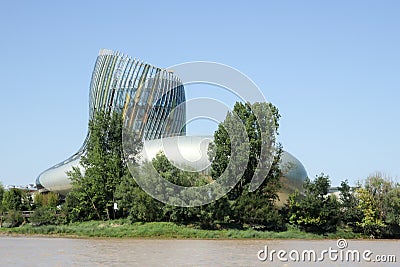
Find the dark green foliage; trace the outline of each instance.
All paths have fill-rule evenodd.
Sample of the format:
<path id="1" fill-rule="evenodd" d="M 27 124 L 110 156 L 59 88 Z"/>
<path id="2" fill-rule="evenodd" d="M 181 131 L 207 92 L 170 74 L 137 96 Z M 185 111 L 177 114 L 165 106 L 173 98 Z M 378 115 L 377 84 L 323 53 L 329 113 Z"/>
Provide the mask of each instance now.
<path id="1" fill-rule="evenodd" d="M 385 198 L 386 216 L 385 220 L 387 224 L 392 225 L 400 226 L 400 185 L 396 184 L 387 194 Z"/>
<path id="2" fill-rule="evenodd" d="M 231 206 L 230 218 L 237 222 L 261 226 L 266 229 L 279 229 L 284 228 L 281 217 L 274 203 L 278 198 L 277 193 L 280 187 L 279 179 L 281 175 L 279 165 L 280 157 L 282 150 L 279 144 L 275 149 L 276 153 L 268 173 L 263 174 L 262 170 L 266 167 L 270 158 L 263 158 L 270 155 L 261 154 L 261 148 L 270 150 L 275 141 L 275 134 L 277 134 L 280 116 L 277 108 L 271 104 L 264 103 L 246 104 L 237 102 L 234 107 L 233 113 L 228 113 L 225 122 L 219 125 L 217 130 L 214 135 L 214 143 L 209 146 L 209 156 L 212 161 L 211 170 L 211 174 L 214 179 L 218 179 L 226 169 L 231 158 L 231 147 L 241 147 L 240 141 L 235 143 L 231 141 L 241 139 L 234 135 L 242 129 L 236 124 L 227 124 L 235 114 L 236 114 L 244 126 L 250 146 L 248 162 L 243 175 L 235 186 L 228 194 Z M 266 175 L 258 178 L 263 180 L 259 188 L 253 192 L 249 192 L 250 188 L 249 186 L 257 169 L 261 175 Z M 232 127 L 229 135 L 226 127 Z"/>
<path id="3" fill-rule="evenodd" d="M 5 215 L 4 220 L 2 224 L 2 227 L 16 227 L 21 225 L 24 221 L 21 211 L 15 210 L 8 210 L 7 214 Z"/>
<path id="4" fill-rule="evenodd" d="M 267 199 L 263 194 L 261 190 L 258 190 L 254 192 L 249 192 L 248 190 L 244 190 L 241 196 L 237 198 L 233 205 L 234 217 L 238 222 L 242 223 L 249 224 L 260 230 L 285 230 L 285 226 L 276 206 L 274 205 L 274 201 Z"/>
<path id="5" fill-rule="evenodd" d="M 0 183 L 0 214 L 3 210 L 3 206 L 2 203 L 4 192 L 5 192 L 3 186 L 1 182 Z"/>
<path id="6" fill-rule="evenodd" d="M 81 164 L 85 170 L 84 174 L 77 166 L 69 175 L 73 185 L 73 190 L 67 197 L 67 204 L 70 208 L 71 220 L 110 219 L 117 217 L 114 208 L 116 187 L 121 183 L 123 177 L 129 174 L 124 157 L 122 143 L 122 117 L 119 113 L 115 112 L 111 114 L 104 112 L 97 112 L 89 123 L 89 129 L 90 135 L 87 144 L 87 153 L 81 158 Z"/>
<path id="7" fill-rule="evenodd" d="M 35 226 L 45 225 L 54 224 L 58 224 L 57 216 L 56 212 L 56 208 L 49 206 L 41 206 L 37 208 L 36 208 L 29 219 L 30 222 Z"/>
<path id="8" fill-rule="evenodd" d="M 198 207 L 183 207 L 164 204 L 150 196 L 139 187 L 133 178 L 126 176 L 118 187 L 116 195 L 118 199 L 119 206 L 129 214 L 129 218 L 133 221 L 167 221 L 180 222 L 197 221 L 205 214 L 202 208 Z M 144 163 L 140 170 L 140 174 L 149 185 L 155 187 L 155 193 L 161 197 L 165 194 L 164 190 L 173 190 L 173 188 L 165 188 L 154 182 L 153 175 L 156 175 L 152 169 L 152 165 L 156 169 L 158 174 L 166 180 L 174 184 L 187 187 L 198 186 L 208 183 L 207 178 L 197 173 L 183 171 L 172 165 L 164 154 L 160 153 L 150 162 Z M 179 201 L 178 193 L 172 194 L 177 196 L 176 201 Z"/>
<path id="9" fill-rule="evenodd" d="M 351 227 L 356 231 L 358 230 L 357 222 L 359 222 L 363 216 L 362 211 L 358 208 L 359 204 L 359 200 L 354 192 L 349 185 L 347 180 L 341 182 L 341 186 L 339 187 L 340 197 L 340 220 L 345 224 Z"/>
<path id="10" fill-rule="evenodd" d="M 224 217 L 217 213 L 224 211 L 224 209 L 213 209 L 214 205 L 208 204 L 209 205 L 190 207 L 184 207 L 169 205 L 163 205 L 163 216 L 166 221 L 185 223 L 190 222 L 199 222 L 204 228 L 212 228 L 217 217 Z M 195 172 L 191 172 L 183 171 L 173 166 L 163 154 L 159 154 L 153 161 L 153 164 L 156 169 L 163 178 L 174 184 L 187 187 L 200 186 L 208 184 L 211 180 L 205 176 Z M 185 192 L 181 193 L 181 197 L 195 198 L 195 196 L 186 195 L 182 196 Z M 220 200 L 217 205 L 221 205 L 224 200 Z M 176 198 L 176 203 L 179 204 L 179 198 Z"/>
<path id="11" fill-rule="evenodd" d="M 298 226 L 305 231 L 318 233 L 335 232 L 339 222 L 339 203 L 334 195 L 327 195 L 330 184 L 330 178 L 322 174 L 316 177 L 313 182 L 308 179 L 304 182 L 305 196 L 301 198 L 297 191 L 289 196 L 288 205 L 288 212 L 289 222 L 294 225 Z"/>
<path id="12" fill-rule="evenodd" d="M 231 205 L 231 201 L 229 201 L 227 196 L 224 196 L 219 199 L 213 202 L 203 206 L 201 206 L 201 213 L 200 220 L 204 223 L 202 224 L 207 224 L 207 222 L 212 222 L 216 221 L 221 222 L 226 222 L 224 223 L 230 222 L 233 217 L 233 213 Z"/>
<path id="13" fill-rule="evenodd" d="M 211 176 L 215 179 L 221 176 L 227 167 L 229 162 L 229 157 L 228 157 L 231 153 L 231 145 L 229 136 L 223 125 L 219 123 L 217 131 L 214 134 L 214 141 L 210 144 L 208 153 L 209 157 L 212 162 L 211 167 Z"/>
<path id="14" fill-rule="evenodd" d="M 226 198 L 222 198 L 215 202 L 207 205 L 195 207 L 183 207 L 165 204 L 153 198 L 140 188 L 132 177 L 126 176 L 117 188 L 116 194 L 118 201 L 118 205 L 122 212 L 130 218 L 132 222 L 140 221 L 144 222 L 159 221 L 166 221 L 184 223 L 191 223 L 189 222 L 199 223 L 202 228 L 214 228 L 214 221 L 219 220 L 221 221 L 229 219 L 230 209 L 229 204 Z M 153 183 L 151 167 L 152 165 L 163 178 L 175 184 L 188 187 L 206 185 L 211 179 L 198 173 L 183 171 L 172 165 L 168 160 L 164 154 L 160 153 L 153 159 L 151 163 L 144 163 L 141 169 L 141 175 L 145 175 L 146 181 L 156 188 L 156 193 L 162 195 L 165 188 L 160 187 L 158 191 L 158 185 Z"/>
<path id="15" fill-rule="evenodd" d="M 400 238 L 400 185 L 396 184 L 388 193 L 385 199 L 386 213 L 385 221 L 388 226 L 387 230 L 386 237 L 389 237 Z"/>
<path id="16" fill-rule="evenodd" d="M 287 227 L 283 224 L 283 219 L 279 212 L 278 208 L 276 207 L 275 203 L 278 198 L 277 193 L 280 187 L 279 178 L 281 174 L 278 164 L 279 159 L 280 160 L 281 149 L 279 146 L 278 151 L 278 156 L 276 156 L 273 164 L 269 172 L 268 176 L 257 190 L 252 192 L 248 190 L 244 190 L 240 196 L 233 203 L 234 217 L 238 222 L 257 225 L 262 225 L 264 229 L 271 230 L 283 230 Z"/>
<path id="17" fill-rule="evenodd" d="M 121 183 L 117 186 L 116 195 L 118 206 L 123 216 L 128 215 L 129 219 L 133 222 L 140 221 L 144 222 L 159 221 L 162 219 L 162 208 L 164 204 L 156 200 L 149 195 L 140 188 L 136 183 L 134 179 L 130 176 L 123 176 Z"/>
<path id="18" fill-rule="evenodd" d="M 14 227 L 18 226 L 24 222 L 22 215 L 22 211 L 28 211 L 34 208 L 34 205 L 30 193 L 16 188 L 12 188 L 9 190 L 3 191 L 2 201 L 0 207 L 1 207 L 0 212 L 5 216 L 0 218 L 0 226 L 10 227 Z"/>
<path id="19" fill-rule="evenodd" d="M 69 192 L 64 203 L 64 207 L 67 211 L 68 216 L 68 220 L 73 222 L 97 219 L 97 216 L 95 212 L 93 212 L 93 208 L 92 204 L 90 200 L 84 191 L 76 189 Z"/>
<path id="20" fill-rule="evenodd" d="M 24 209 L 23 200 L 22 200 L 24 195 L 22 191 L 22 190 L 16 188 L 12 188 L 9 190 L 5 191 L 3 196 L 2 203 L 3 208 L 7 211 L 14 210 L 20 211 L 26 209 Z"/>
<path id="21" fill-rule="evenodd" d="M 224 122 L 219 125 L 217 130 L 214 134 L 214 142 L 209 149 L 209 156 L 212 161 L 211 170 L 211 174 L 214 179 L 218 179 L 223 173 L 227 167 L 230 160 L 232 147 L 240 151 L 239 147 L 244 144 L 241 144 L 242 138 L 235 135 L 241 132 L 242 126 L 233 119 L 236 114 L 244 126 L 250 146 L 250 153 L 247 166 L 245 169 L 244 174 L 236 185 L 229 193 L 229 199 L 233 200 L 240 196 L 244 187 L 251 181 L 259 163 L 264 164 L 268 159 L 261 159 L 260 156 L 262 144 L 266 149 L 270 149 L 268 142 L 273 144 L 274 138 L 279 126 L 279 120 L 280 116 L 277 108 L 271 104 L 265 103 L 255 103 L 253 104 L 236 102 L 232 113 L 228 113 Z M 276 177 L 267 176 L 266 180 L 275 180 Z M 227 127 L 230 128 L 231 136 L 228 134 Z M 278 153 L 277 158 L 279 163 L 280 153 Z M 259 125 L 260 120 L 264 125 Z M 231 141 L 238 140 L 234 142 Z"/>
<path id="22" fill-rule="evenodd" d="M 34 199 L 34 203 L 36 207 L 45 207 L 43 206 L 50 207 L 54 207 L 52 208 L 58 207 L 56 206 L 60 204 L 59 195 L 56 193 L 52 192 L 49 192 L 41 194 L 40 193 L 35 196 Z"/>

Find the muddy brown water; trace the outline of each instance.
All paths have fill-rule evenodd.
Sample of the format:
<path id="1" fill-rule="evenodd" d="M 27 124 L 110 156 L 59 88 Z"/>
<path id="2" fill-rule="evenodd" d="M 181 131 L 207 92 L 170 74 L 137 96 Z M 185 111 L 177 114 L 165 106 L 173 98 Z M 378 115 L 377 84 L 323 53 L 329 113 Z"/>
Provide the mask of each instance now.
<path id="1" fill-rule="evenodd" d="M 1 236 L 0 241 L 0 266 L 323 266 L 400 266 L 400 240 L 343 240 L 339 245 L 337 240 L 191 240 L 117 239 L 86 239 Z"/>

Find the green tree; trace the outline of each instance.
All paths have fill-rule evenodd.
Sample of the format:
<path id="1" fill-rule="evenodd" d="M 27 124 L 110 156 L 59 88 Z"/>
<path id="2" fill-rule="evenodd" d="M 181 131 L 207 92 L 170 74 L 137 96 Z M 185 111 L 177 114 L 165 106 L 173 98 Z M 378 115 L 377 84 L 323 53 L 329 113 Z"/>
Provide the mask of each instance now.
<path id="1" fill-rule="evenodd" d="M 116 190 L 116 195 L 118 206 L 121 211 L 123 216 L 128 215 L 128 218 L 133 222 L 140 221 L 144 222 L 161 221 L 163 218 L 163 213 L 162 209 L 164 204 L 156 200 L 149 195 L 140 188 L 135 181 L 131 176 L 124 176 L 121 181 Z"/>
<path id="2" fill-rule="evenodd" d="M 67 197 L 67 202 L 70 206 L 71 216 L 74 219 L 86 220 L 93 219 L 110 219 L 115 218 L 114 204 L 116 200 L 115 194 L 117 186 L 121 183 L 122 177 L 129 174 L 124 157 L 122 142 L 123 119 L 120 113 L 116 112 L 111 113 L 99 111 L 94 114 L 93 118 L 89 123 L 89 129 L 90 135 L 87 144 L 87 153 L 82 158 L 80 163 L 84 170 L 83 172 L 78 166 L 68 174 L 72 182 L 73 188 Z M 137 142 L 138 147 L 141 142 Z"/>
<path id="3" fill-rule="evenodd" d="M 56 193 L 52 192 L 48 192 L 46 193 L 42 193 L 36 194 L 33 201 L 36 207 L 45 207 L 43 206 L 50 207 L 54 207 L 52 208 L 58 207 L 56 206 L 60 204 L 59 195 Z"/>
<path id="4" fill-rule="evenodd" d="M 359 201 L 355 193 L 352 189 L 348 183 L 348 180 L 346 180 L 341 182 L 341 186 L 339 187 L 340 197 L 339 195 L 340 204 L 340 208 L 341 214 L 340 218 L 342 222 L 350 226 L 357 231 L 357 222 L 361 221 L 363 215 L 360 209 L 358 209 Z"/>
<path id="5" fill-rule="evenodd" d="M 56 209 L 55 207 L 47 206 L 40 206 L 35 209 L 32 214 L 29 220 L 32 224 L 32 225 L 36 226 L 52 224 L 57 224 L 58 222 L 57 218 Z"/>
<path id="6" fill-rule="evenodd" d="M 244 125 L 250 145 L 250 153 L 247 166 L 242 177 L 233 189 L 229 192 L 229 199 L 235 199 L 243 193 L 243 188 L 251 181 L 259 163 L 266 164 L 269 159 L 260 159 L 261 145 L 268 146 L 265 141 L 276 141 L 272 139 L 278 132 L 280 115 L 278 109 L 270 103 L 255 103 L 253 104 L 236 102 L 232 113 L 228 113 L 224 122 L 219 125 L 217 130 L 214 134 L 214 140 L 209 149 L 209 155 L 212 162 L 211 167 L 211 176 L 215 179 L 221 176 L 226 169 L 231 159 L 231 146 L 239 147 L 242 144 L 232 143 L 233 139 L 241 141 L 241 138 L 238 139 L 235 135 L 229 136 L 226 126 L 230 128 L 232 133 L 236 133 L 240 132 L 240 125 L 227 124 L 227 122 L 232 122 L 231 118 L 236 114 Z M 267 176 L 266 180 L 276 184 L 276 177 Z M 277 153 L 275 161 L 279 163 L 280 153 Z M 263 125 L 258 124 L 261 121 Z M 272 144 L 275 142 L 269 142 Z"/>
<path id="7" fill-rule="evenodd" d="M 385 200 L 385 204 L 387 212 L 386 215 L 385 219 L 385 223 L 389 226 L 388 233 L 389 237 L 391 237 L 400 238 L 400 186 L 397 182 L 394 186 L 388 193 L 386 196 Z"/>
<path id="8" fill-rule="evenodd" d="M 154 203 L 160 207 L 162 207 L 163 220 L 177 222 L 192 222 L 201 220 L 202 218 L 200 214 L 203 209 L 200 207 L 180 207 L 181 199 L 193 197 L 194 196 L 185 195 L 185 191 L 182 192 L 172 191 L 176 189 L 169 187 L 166 188 L 154 183 L 152 179 L 154 174 L 150 169 L 153 165 L 157 173 L 166 180 L 176 185 L 187 187 L 199 186 L 207 184 L 209 182 L 206 177 L 196 172 L 183 171 L 173 165 L 163 153 L 158 153 L 151 163 L 145 163 L 142 167 L 142 173 L 147 181 L 155 186 L 157 195 L 166 196 L 166 194 L 173 196 L 170 200 L 178 205 L 160 205 L 161 203 L 157 201 L 149 202 L 147 203 Z"/>
<path id="9" fill-rule="evenodd" d="M 362 212 L 363 216 L 358 225 L 363 233 L 376 237 L 391 237 L 400 236 L 400 226 L 399 222 L 400 204 L 400 192 L 399 185 L 393 182 L 392 179 L 383 173 L 377 172 L 367 178 L 364 182 L 363 187 L 357 190 L 357 196 L 359 200 L 359 204 L 358 209 Z"/>
<path id="10" fill-rule="evenodd" d="M 381 212 L 378 208 L 378 204 L 377 199 L 375 199 L 373 195 L 368 189 L 364 188 L 358 188 L 357 191 L 357 196 L 359 200 L 359 204 L 357 208 L 362 211 L 363 215 L 361 221 L 356 224 L 363 230 L 364 234 L 369 235 L 375 237 L 382 237 L 384 233 L 386 226 L 384 222 L 381 218 Z"/>
<path id="11" fill-rule="evenodd" d="M 78 221 L 93 220 L 98 219 L 98 215 L 93 210 L 93 205 L 90 198 L 87 196 L 87 192 L 83 190 L 76 186 L 75 189 L 68 193 L 65 200 L 63 207 L 66 211 L 68 220 L 73 222 Z"/>
<path id="12" fill-rule="evenodd" d="M 259 230 L 278 230 L 278 231 L 287 229 L 285 225 L 277 207 L 275 206 L 273 201 L 268 199 L 264 197 L 262 192 L 258 190 L 254 192 L 250 192 L 246 189 L 238 198 L 233 204 L 234 217 L 238 222 L 248 224 Z"/>
<path id="13" fill-rule="evenodd" d="M 5 190 L 4 192 L 4 188 L 1 182 L 0 183 L 0 215 L 3 210 L 3 206 L 2 203 L 3 197 Z"/>
<path id="14" fill-rule="evenodd" d="M 278 199 L 277 192 L 280 187 L 279 179 L 282 174 L 279 165 L 280 155 L 282 151 L 280 146 L 278 148 L 278 156 L 276 156 L 267 177 L 261 185 L 256 191 L 250 192 L 246 186 L 242 193 L 236 200 L 232 202 L 234 217 L 238 222 L 254 225 L 260 229 L 271 230 L 285 230 L 286 226 L 284 225 L 282 216 L 279 212 L 279 210 L 275 204 Z"/>
<path id="15" fill-rule="evenodd" d="M 23 190 L 21 190 L 22 200 L 22 210 L 27 211 L 32 211 L 35 207 L 35 206 L 32 195 L 29 191 Z"/>
<path id="16" fill-rule="evenodd" d="M 244 126 L 248 140 L 250 145 L 248 162 L 243 175 L 233 189 L 227 194 L 232 211 L 232 219 L 241 223 L 258 224 L 263 225 L 269 229 L 277 228 L 278 225 L 282 225 L 282 219 L 278 213 L 275 203 L 278 198 L 277 193 L 280 187 L 279 179 L 281 175 L 279 164 L 282 149 L 279 144 L 275 147 L 271 147 L 275 142 L 275 136 L 278 132 L 280 115 L 278 109 L 271 104 L 265 103 L 244 104 L 237 102 L 235 105 L 232 113 L 228 113 L 224 122 L 219 125 L 217 130 L 214 135 L 214 141 L 209 148 L 209 156 L 212 162 L 211 167 L 211 174 L 214 179 L 218 179 L 226 170 L 231 159 L 231 148 L 243 146 L 240 142 L 241 138 L 234 135 L 241 132 L 240 125 L 232 124 L 234 114 L 236 114 Z M 261 152 L 261 148 L 266 149 L 269 151 L 273 148 L 276 153 L 269 171 L 259 178 L 263 181 L 258 189 L 251 193 L 250 183 L 254 177 L 255 172 L 266 169 L 272 158 L 264 158 Z M 228 128 L 230 128 L 231 135 L 228 134 Z"/>
<path id="17" fill-rule="evenodd" d="M 22 190 L 16 188 L 12 188 L 9 190 L 5 191 L 3 197 L 2 202 L 3 208 L 7 211 L 13 210 L 18 211 L 24 210 L 23 209 L 24 205 L 23 204 L 22 197 L 23 199 L 23 194 Z"/>
<path id="18" fill-rule="evenodd" d="M 204 206 L 188 207 L 184 207 L 165 204 L 157 200 L 150 196 L 140 188 L 132 177 L 124 177 L 117 189 L 116 195 L 118 200 L 118 205 L 129 218 L 133 221 L 167 221 L 183 223 L 199 223 L 202 228 L 213 228 L 215 220 L 225 220 L 228 213 L 223 207 L 226 203 L 226 198 L 222 198 L 217 201 Z M 135 175 L 142 175 L 142 181 L 149 183 L 146 185 L 155 187 L 155 194 L 162 198 L 166 194 L 173 196 L 171 200 L 179 204 L 181 198 L 188 197 L 185 191 L 179 193 L 173 192 L 174 188 L 166 188 L 154 182 L 153 175 L 159 175 L 168 181 L 177 185 L 188 187 L 204 185 L 212 181 L 210 177 L 194 172 L 183 171 L 173 165 L 163 153 L 159 153 L 152 161 L 143 163 L 139 170 Z M 153 167 L 157 171 L 154 173 Z"/>
<path id="19" fill-rule="evenodd" d="M 375 201 L 379 219 L 383 219 L 386 215 L 387 212 L 385 204 L 385 198 L 392 189 L 393 187 L 393 183 L 389 177 L 386 177 L 386 175 L 380 172 L 376 172 L 368 177 L 365 181 L 364 186 L 365 189 L 371 194 Z"/>
<path id="20" fill-rule="evenodd" d="M 34 200 L 35 207 L 34 211 L 29 219 L 30 222 L 35 226 L 45 225 L 50 224 L 57 224 L 60 222 L 59 218 L 63 220 L 63 214 L 57 214 L 57 207 L 60 203 L 59 196 L 57 193 L 51 192 L 45 193 L 39 193 L 35 195 Z"/>
<path id="21" fill-rule="evenodd" d="M 2 223 L 2 226 L 9 227 L 15 227 L 19 226 L 24 222 L 24 218 L 22 216 L 21 212 L 16 210 L 9 210 L 4 219 L 4 223 Z"/>
<path id="22" fill-rule="evenodd" d="M 339 222 L 339 203 L 334 195 L 327 195 L 330 184 L 329 176 L 321 175 L 317 176 L 314 181 L 307 179 L 304 183 L 305 196 L 301 197 L 298 192 L 289 195 L 288 206 L 288 214 L 290 223 L 298 226 L 305 231 L 319 233 L 332 232 L 336 231 L 337 226 Z"/>

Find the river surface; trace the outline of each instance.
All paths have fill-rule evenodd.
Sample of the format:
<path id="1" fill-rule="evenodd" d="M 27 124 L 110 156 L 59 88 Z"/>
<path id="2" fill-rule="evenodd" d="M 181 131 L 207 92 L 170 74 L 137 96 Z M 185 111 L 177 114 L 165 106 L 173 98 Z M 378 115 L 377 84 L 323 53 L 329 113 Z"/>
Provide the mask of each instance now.
<path id="1" fill-rule="evenodd" d="M 394 241 L 382 240 L 378 241 L 360 240 L 224 240 L 161 240 L 119 239 L 85 239 L 0 236 L 0 266 L 318 266 L 400 266 L 400 241 Z"/>

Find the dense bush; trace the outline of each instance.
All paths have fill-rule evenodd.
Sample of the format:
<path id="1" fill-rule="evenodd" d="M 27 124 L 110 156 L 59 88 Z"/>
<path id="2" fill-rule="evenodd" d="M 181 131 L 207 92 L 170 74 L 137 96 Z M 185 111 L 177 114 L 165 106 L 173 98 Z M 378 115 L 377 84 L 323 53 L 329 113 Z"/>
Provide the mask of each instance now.
<path id="1" fill-rule="evenodd" d="M 340 221 L 340 216 L 339 211 L 340 207 L 339 203 L 334 195 L 328 195 L 328 190 L 330 186 L 330 181 L 328 176 L 322 174 L 313 181 L 307 179 L 304 184 L 305 194 L 304 198 L 297 193 L 290 195 L 287 207 L 288 220 L 291 224 L 295 225 L 308 232 L 323 233 L 336 231 L 336 229 Z"/>
<path id="2" fill-rule="evenodd" d="M 16 227 L 21 225 L 24 221 L 22 214 L 20 211 L 13 210 L 9 210 L 5 216 L 3 222 L 2 227 Z"/>
<path id="3" fill-rule="evenodd" d="M 36 194 L 34 198 L 34 203 L 36 207 L 42 207 L 46 206 L 55 208 L 56 206 L 60 204 L 59 195 L 56 193 L 52 192 L 49 192 L 41 194 Z"/>
<path id="4" fill-rule="evenodd" d="M 53 224 L 58 224 L 56 209 L 52 207 L 48 206 L 43 206 L 35 209 L 35 210 L 30 217 L 29 220 L 32 224 L 34 226 L 46 225 Z"/>

